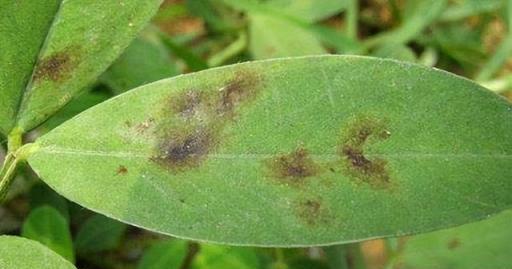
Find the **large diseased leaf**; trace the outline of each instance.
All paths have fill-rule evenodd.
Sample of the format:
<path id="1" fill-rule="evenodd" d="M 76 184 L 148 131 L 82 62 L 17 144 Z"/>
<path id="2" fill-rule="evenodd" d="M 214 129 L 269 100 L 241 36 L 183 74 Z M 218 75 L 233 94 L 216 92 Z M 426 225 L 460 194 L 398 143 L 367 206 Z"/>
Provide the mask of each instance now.
<path id="1" fill-rule="evenodd" d="M 255 62 L 214 69 L 161 81 L 133 90 L 81 114 L 37 140 L 29 162 L 44 181 L 67 198 L 95 211 L 149 229 L 181 237 L 241 245 L 294 246 L 327 244 L 428 231 L 480 219 L 511 206 L 512 142 L 512 108 L 509 103 L 472 82 L 441 71 L 390 60 L 345 56 L 316 56 Z"/>
<path id="2" fill-rule="evenodd" d="M 149 19 L 159 6 L 161 0 L 133 0 L 119 1 L 115 0 L 95 1 L 84 0 L 62 1 L 38 1 L 34 2 L 1 0 L 0 36 L 3 41 L 0 47 L 0 67 L 2 71 L 0 78 L 0 106 L 0 130 L 6 134 L 15 126 L 26 131 L 36 126 L 53 114 L 96 77 L 117 57 Z"/>
<path id="3" fill-rule="evenodd" d="M 19 237 L 7 236 L 0 236 L 0 268 L 5 269 L 29 269 L 40 268 L 63 269 L 76 269 L 73 265 L 57 254 L 37 242 Z"/>

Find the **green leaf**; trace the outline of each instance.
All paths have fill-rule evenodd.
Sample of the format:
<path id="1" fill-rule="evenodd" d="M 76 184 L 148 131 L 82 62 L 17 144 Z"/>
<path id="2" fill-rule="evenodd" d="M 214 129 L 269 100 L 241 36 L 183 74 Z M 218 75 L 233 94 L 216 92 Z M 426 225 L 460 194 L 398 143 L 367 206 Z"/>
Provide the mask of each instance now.
<path id="1" fill-rule="evenodd" d="M 512 172 L 512 107 L 506 100 L 467 80 L 439 70 L 390 60 L 351 56 L 315 56 L 244 63 L 164 80 L 135 89 L 84 112 L 36 141 L 28 161 L 43 180 L 65 197 L 102 214 L 152 230 L 181 237 L 241 245 L 278 246 L 303 246 L 340 243 L 371 238 L 424 232 L 477 220 L 512 206 L 512 183 L 506 180 Z"/>
<path id="2" fill-rule="evenodd" d="M 150 247 L 144 254 L 139 263 L 137 269 L 158 269 L 179 268 L 183 262 L 187 254 L 187 245 L 186 241 L 178 240 L 169 240 L 167 241 L 159 242 Z"/>
<path id="3" fill-rule="evenodd" d="M 308 22 L 313 22 L 328 18 L 344 10 L 348 5 L 349 1 L 345 0 L 320 0 L 322 1 L 314 0 L 269 0 L 264 3 L 270 7 L 286 14 Z"/>
<path id="4" fill-rule="evenodd" d="M 214 245 L 202 244 L 200 247 L 199 253 L 194 260 L 191 267 L 193 269 L 254 269 L 261 268 L 257 253 L 252 248 L 234 247 L 227 247 Z"/>
<path id="5" fill-rule="evenodd" d="M 94 215 L 83 224 L 76 237 L 75 244 L 76 251 L 83 253 L 104 251 L 114 249 L 118 247 L 125 232 L 127 227 L 125 224 L 100 215 Z"/>
<path id="6" fill-rule="evenodd" d="M 0 268 L 5 269 L 29 269 L 40 268 L 63 269 L 76 269 L 73 265 L 57 254 L 37 242 L 19 237 L 9 236 L 0 236 Z"/>
<path id="7" fill-rule="evenodd" d="M 57 210 L 49 206 L 41 206 L 31 211 L 31 212 L 23 224 L 22 232 L 22 236 L 39 242 L 46 246 L 73 263 L 74 258 L 73 246 L 68 222 Z"/>
<path id="8" fill-rule="evenodd" d="M 283 18 L 258 12 L 249 13 L 250 21 L 249 32 L 250 30 L 250 50 L 255 59 L 261 59 L 291 56 L 298 56 L 320 54 L 327 53 L 313 33 Z"/>
<path id="9" fill-rule="evenodd" d="M 435 21 L 439 17 L 447 3 L 447 0 L 419 0 L 415 1 L 407 1 L 408 5 L 405 14 L 409 16 L 404 17 L 404 22 L 398 27 L 390 31 L 379 34 L 367 39 L 365 43 L 368 47 L 373 47 L 385 44 L 389 45 L 394 44 L 392 45 L 404 44 L 410 41 L 417 36 L 427 27 Z"/>
<path id="10" fill-rule="evenodd" d="M 412 62 L 416 62 L 417 58 L 413 50 L 407 46 L 403 45 L 396 45 L 390 44 L 392 45 L 385 45 L 376 49 L 373 53 L 373 56 L 384 58 L 389 58 L 404 61 Z"/>
<path id="11" fill-rule="evenodd" d="M 179 74 L 177 67 L 170 57 L 166 49 L 157 37 L 146 36 L 142 36 L 134 40 L 130 46 L 125 51 L 101 77 L 102 81 L 106 84 L 117 94 L 121 93 L 144 84 Z"/>
<path id="12" fill-rule="evenodd" d="M 117 57 L 154 13 L 162 0 L 92 1 L 81 0 L 73 1 L 36 1 L 38 3 L 1 0 L 0 23 L 0 38 L 9 42 L 3 42 L 0 46 L 0 69 L 5 70 L 0 77 L 0 100 L 0 131 L 6 134 L 15 126 L 24 131 L 34 128 L 53 114 L 106 69 L 111 62 Z"/>
<path id="13" fill-rule="evenodd" d="M 40 1 L 22 1 L 0 0 L 0 37 L 4 41 L 0 43 L 0 82 L 0 133 L 8 134 L 15 124 L 15 120 L 19 104 L 23 94 L 23 90 L 28 82 L 32 73 L 33 67 L 37 60 L 39 50 L 43 43 L 49 27 L 58 8 L 60 0 Z"/>
<path id="14" fill-rule="evenodd" d="M 482 13 L 495 11 L 505 6 L 506 1 L 502 0 L 488 0 L 484 1 L 478 0 L 465 0 L 460 3 L 455 4 L 449 7 L 444 10 L 440 19 L 444 22 L 451 22 L 467 18 L 468 17 L 477 15 Z"/>
<path id="15" fill-rule="evenodd" d="M 261 268 L 258 255 L 255 250 L 249 248 L 229 247 L 205 244 L 197 245 L 187 245 L 186 241 L 178 240 L 168 240 L 170 241 L 159 242 L 146 251 L 138 266 L 138 269 L 152 269 L 183 268 L 183 263 L 190 263 L 190 268 L 195 269 L 252 269 Z"/>
<path id="16" fill-rule="evenodd" d="M 444 268 L 455 269 L 474 269 L 485 268 L 508 269 L 512 268 L 512 257 L 510 254 L 510 241 L 512 237 L 512 229 L 509 228 L 512 221 L 512 211 L 509 210 L 487 220 L 437 232 L 416 236 L 406 241 L 404 249 L 393 263 L 400 268 L 407 269 L 440 269 Z"/>
<path id="17" fill-rule="evenodd" d="M 106 90 L 96 91 L 92 91 L 90 90 L 76 96 L 73 100 L 68 103 L 48 120 L 41 125 L 36 130 L 43 134 L 53 129 L 69 119 L 83 111 L 112 97 L 112 94 Z"/>
<path id="18" fill-rule="evenodd" d="M 30 208 L 33 210 L 44 205 L 49 206 L 55 209 L 69 222 L 69 209 L 67 200 L 61 196 L 44 184 L 35 184 L 30 190 L 29 196 L 30 204 Z"/>

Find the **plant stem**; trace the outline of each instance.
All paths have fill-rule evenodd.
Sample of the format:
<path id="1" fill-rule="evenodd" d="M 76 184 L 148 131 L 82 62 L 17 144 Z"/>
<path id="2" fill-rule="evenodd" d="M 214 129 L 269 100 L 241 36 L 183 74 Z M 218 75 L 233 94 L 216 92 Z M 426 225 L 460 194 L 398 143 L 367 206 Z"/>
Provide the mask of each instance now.
<path id="1" fill-rule="evenodd" d="M 0 171 L 0 204 L 3 202 L 8 192 L 8 190 L 11 184 L 14 177 L 14 173 L 18 162 L 18 159 L 13 156 L 13 154 L 9 153 L 6 157 L 6 158 L 2 167 Z"/>
<path id="2" fill-rule="evenodd" d="M 247 34 L 243 31 L 242 31 L 237 39 L 227 47 L 225 49 L 214 55 L 208 60 L 208 65 L 211 67 L 219 66 L 221 65 L 226 61 L 240 53 L 247 47 Z"/>
<path id="3" fill-rule="evenodd" d="M 22 145 L 22 139 L 23 131 L 19 128 L 14 128 L 8 136 L 8 150 L 7 155 L 1 168 L 0 169 L 0 204 L 4 201 L 7 195 L 10 186 L 15 176 L 16 168 L 19 162 L 27 159 L 29 155 L 33 153 L 35 149 L 38 148 L 36 144 L 30 144 Z"/>
<path id="4" fill-rule="evenodd" d="M 349 3 L 347 11 L 347 27 L 346 31 L 348 36 L 353 40 L 357 40 L 358 34 L 358 13 L 359 9 L 358 4 L 358 0 L 350 0 Z"/>
<path id="5" fill-rule="evenodd" d="M 19 128 L 14 128 L 10 133 L 8 136 L 8 153 L 12 153 L 18 150 L 22 145 L 22 137 L 23 131 Z"/>

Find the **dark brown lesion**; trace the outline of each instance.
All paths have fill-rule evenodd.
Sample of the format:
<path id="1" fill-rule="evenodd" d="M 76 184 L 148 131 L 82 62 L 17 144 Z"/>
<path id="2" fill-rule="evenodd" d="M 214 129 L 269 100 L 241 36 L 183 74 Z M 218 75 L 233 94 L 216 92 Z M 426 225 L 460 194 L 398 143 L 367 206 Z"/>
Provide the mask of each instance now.
<path id="1" fill-rule="evenodd" d="M 176 133 L 174 137 L 171 137 L 165 142 L 166 144 L 161 145 L 162 154 L 153 159 L 175 170 L 181 170 L 182 168 L 198 166 L 204 159 L 213 147 L 215 142 L 214 137 L 209 130 L 197 129 L 199 130 L 194 130 L 180 134 Z"/>
<path id="2" fill-rule="evenodd" d="M 368 158 L 365 153 L 365 148 L 367 144 L 388 139 L 390 134 L 385 121 L 372 117 L 361 117 L 352 122 L 349 127 L 344 130 L 344 134 L 339 152 L 343 159 L 345 171 L 352 177 L 362 182 L 367 183 L 374 187 L 387 187 L 390 183 L 390 176 L 387 167 L 387 160 L 380 158 Z"/>
<path id="3" fill-rule="evenodd" d="M 176 172 L 184 171 L 188 168 L 198 167 L 227 137 L 221 135 L 225 125 L 236 120 L 234 116 L 240 111 L 241 107 L 249 104 L 262 88 L 260 79 L 254 74 L 246 72 L 239 72 L 225 84 L 218 87 L 205 87 L 205 89 L 191 88 L 171 95 L 163 108 L 161 118 L 158 122 L 154 133 L 158 138 L 157 155 L 150 159 Z"/>
<path id="4" fill-rule="evenodd" d="M 117 168 L 116 175 L 126 175 L 128 173 L 128 169 L 123 165 L 121 165 Z"/>
<path id="5" fill-rule="evenodd" d="M 35 68 L 33 78 L 34 84 L 42 80 L 50 80 L 54 82 L 60 82 L 68 78 L 72 70 L 76 67 L 77 63 L 77 58 L 78 48 L 74 47 L 69 47 L 45 57 L 45 58 L 40 59 L 38 63 Z"/>
<path id="6" fill-rule="evenodd" d="M 319 167 L 314 161 L 311 157 L 309 153 L 304 147 L 301 146 L 292 152 L 287 154 L 280 155 L 267 161 L 267 164 L 274 178 L 278 179 L 278 182 L 283 183 L 298 184 L 302 184 L 306 178 L 311 177 L 317 175 L 319 171 Z"/>

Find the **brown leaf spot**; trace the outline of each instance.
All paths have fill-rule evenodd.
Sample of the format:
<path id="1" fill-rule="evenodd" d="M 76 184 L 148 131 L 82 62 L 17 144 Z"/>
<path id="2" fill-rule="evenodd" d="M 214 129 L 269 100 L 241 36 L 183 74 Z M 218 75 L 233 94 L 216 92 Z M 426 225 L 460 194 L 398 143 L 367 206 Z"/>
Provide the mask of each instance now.
<path id="1" fill-rule="evenodd" d="M 453 250 L 458 249 L 456 248 L 460 247 L 460 242 L 458 238 L 453 238 L 453 239 L 449 241 L 447 245 L 448 249 Z"/>
<path id="2" fill-rule="evenodd" d="M 150 118 L 140 123 L 135 126 L 135 131 L 139 134 L 144 134 L 153 124 L 155 120 L 152 118 Z"/>
<path id="3" fill-rule="evenodd" d="M 116 174 L 119 175 L 126 175 L 128 172 L 128 170 L 125 166 L 121 165 L 120 165 L 117 170 Z"/>
<path id="4" fill-rule="evenodd" d="M 320 199 L 306 199 L 301 201 L 297 204 L 296 213 L 300 220 L 309 226 L 315 226 L 322 223 L 329 223 L 330 215 L 328 211 L 324 206 Z"/>
<path id="5" fill-rule="evenodd" d="M 225 125 L 235 121 L 234 116 L 240 109 L 242 105 L 247 105 L 251 97 L 255 96 L 262 88 L 259 81 L 254 74 L 247 72 L 240 72 L 225 84 L 218 87 L 209 87 L 200 90 L 194 89 L 188 89 L 171 95 L 162 112 L 162 119 L 157 120 L 156 134 L 158 138 L 158 156 L 151 159 L 170 168 L 175 172 L 180 172 L 189 168 L 198 167 L 207 157 L 209 153 L 213 152 L 226 137 L 221 135 Z"/>
<path id="6" fill-rule="evenodd" d="M 198 109 L 201 105 L 203 98 L 200 91 L 189 90 L 184 93 L 171 100 L 171 107 L 174 112 L 184 118 L 190 118 L 198 113 Z"/>
<path id="7" fill-rule="evenodd" d="M 38 82 L 42 80 L 50 80 L 56 82 L 60 82 L 67 78 L 69 74 L 76 65 L 76 62 L 72 52 L 76 52 L 77 48 L 68 48 L 61 51 L 55 53 L 40 60 L 37 65 L 35 69 L 33 79 L 34 83 Z"/>
<path id="8" fill-rule="evenodd" d="M 281 183 L 285 183 L 298 184 L 303 183 L 305 178 L 310 177 L 316 175 L 319 169 L 318 167 L 309 155 L 309 153 L 304 147 L 300 147 L 292 152 L 288 154 L 282 155 L 267 161 L 267 163 L 274 177 L 278 178 Z"/>
<path id="9" fill-rule="evenodd" d="M 225 87 L 221 88 L 220 93 L 218 106 L 217 111 L 219 114 L 223 115 L 227 113 L 233 113 L 236 107 L 242 103 L 247 101 L 256 94 L 255 93 L 253 86 L 255 82 L 255 77 L 248 77 L 244 79 L 241 79 L 240 74 L 238 77 L 229 83 Z"/>
<path id="10" fill-rule="evenodd" d="M 384 121 L 370 117 L 364 117 L 356 119 L 350 126 L 344 130 L 344 134 L 339 152 L 344 161 L 344 170 L 352 177 L 358 180 L 369 184 L 373 187 L 381 188 L 389 186 L 390 182 L 390 177 L 387 168 L 387 161 L 381 158 L 368 158 L 365 154 L 364 149 L 366 144 L 387 139 L 391 135 L 387 129 Z"/>
<path id="11" fill-rule="evenodd" d="M 180 170 L 185 167 L 193 167 L 198 166 L 210 151 L 214 144 L 214 138 L 209 130 L 196 129 L 189 133 L 179 134 L 176 133 L 175 137 L 169 139 L 163 147 L 164 149 L 163 155 L 158 157 L 158 161 L 162 162 L 175 170 Z"/>

